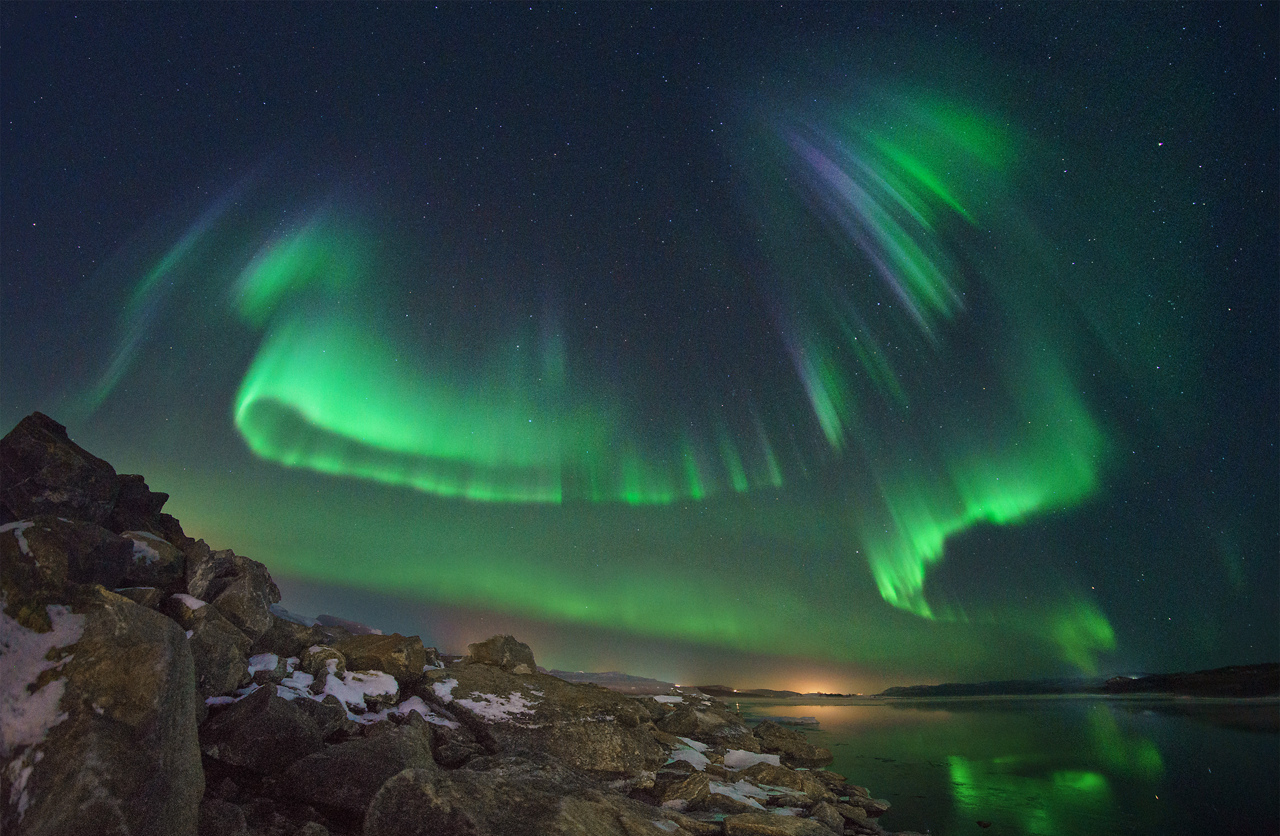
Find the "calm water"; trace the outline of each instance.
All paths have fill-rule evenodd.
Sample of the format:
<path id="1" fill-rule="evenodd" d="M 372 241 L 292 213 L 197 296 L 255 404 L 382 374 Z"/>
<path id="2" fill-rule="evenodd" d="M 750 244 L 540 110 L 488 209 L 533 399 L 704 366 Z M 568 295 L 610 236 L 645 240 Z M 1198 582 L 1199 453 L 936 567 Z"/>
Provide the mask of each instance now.
<path id="1" fill-rule="evenodd" d="M 993 699 L 876 701 L 847 700 L 805 704 L 755 700 L 736 704 L 747 718 L 765 716 L 816 717 L 821 727 L 808 733 L 811 741 L 834 751 L 834 769 L 894 805 L 881 821 L 889 829 L 945 834 L 1035 834 L 1039 836 L 1098 836 L 1102 834 L 1271 836 L 1280 832 L 1280 705 L 1181 700 L 1034 697 Z M 992 823 L 988 830 L 978 827 L 978 820 Z"/>

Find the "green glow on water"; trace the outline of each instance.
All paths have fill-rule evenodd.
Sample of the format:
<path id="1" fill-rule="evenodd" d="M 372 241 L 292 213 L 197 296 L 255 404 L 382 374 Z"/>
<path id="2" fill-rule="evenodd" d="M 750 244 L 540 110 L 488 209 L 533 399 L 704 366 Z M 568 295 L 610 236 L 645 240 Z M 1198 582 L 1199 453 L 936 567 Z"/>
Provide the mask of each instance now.
<path id="1" fill-rule="evenodd" d="M 1109 785 L 1105 776 L 1095 771 L 1066 770 L 1053 773 L 1052 781 L 1056 786 L 1080 792 L 1095 794 L 1104 794 L 1109 792 Z"/>

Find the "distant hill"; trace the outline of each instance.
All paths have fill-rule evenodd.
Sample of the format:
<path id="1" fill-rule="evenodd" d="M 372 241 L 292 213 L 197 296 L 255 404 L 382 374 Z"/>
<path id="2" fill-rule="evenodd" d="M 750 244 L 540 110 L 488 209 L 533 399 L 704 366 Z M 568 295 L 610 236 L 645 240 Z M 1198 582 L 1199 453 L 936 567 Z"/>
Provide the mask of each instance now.
<path id="1" fill-rule="evenodd" d="M 673 683 L 616 672 L 573 672 L 554 670 L 547 670 L 548 674 L 569 682 L 597 684 L 619 693 L 659 695 L 670 693 L 677 689 Z"/>
<path id="2" fill-rule="evenodd" d="M 938 685 L 893 686 L 875 696 L 892 697 L 1017 696 L 1022 695 L 1159 693 L 1209 697 L 1251 697 L 1280 696 L 1280 664 L 1270 663 L 1261 665 L 1233 666 L 1193 672 L 1102 678 L 1070 678 L 1031 680 L 1012 680 L 970 683 L 946 683 Z"/>
<path id="3" fill-rule="evenodd" d="M 1261 665 L 1233 666 L 1194 672 L 1150 675 L 1137 678 L 1117 677 L 1107 680 L 1100 691 L 1109 694 L 1144 693 L 1169 693 L 1194 696 L 1221 697 L 1253 697 L 1280 696 L 1280 664 L 1263 664 Z"/>

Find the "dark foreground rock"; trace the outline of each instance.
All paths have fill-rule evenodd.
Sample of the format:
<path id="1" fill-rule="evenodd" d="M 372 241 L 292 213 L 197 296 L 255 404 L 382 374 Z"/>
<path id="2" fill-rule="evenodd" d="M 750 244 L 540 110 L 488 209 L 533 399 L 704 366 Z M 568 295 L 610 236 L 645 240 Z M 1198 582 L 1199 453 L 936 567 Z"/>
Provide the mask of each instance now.
<path id="1" fill-rule="evenodd" d="M 882 834 L 875 820 L 888 806 L 833 772 L 812 769 L 830 762 L 830 753 L 809 744 L 803 734 L 765 722 L 753 729 L 722 703 L 695 692 L 632 696 L 538 672 L 531 648 L 508 635 L 470 645 L 467 657 L 443 657 L 415 636 L 388 635 L 340 618 L 304 619 L 279 607 L 280 594 L 264 564 L 188 537 L 140 476 L 122 475 L 69 440 L 61 425 L 37 413 L 0 441 L 0 660 L 5 674 L 0 685 L 0 831 L 20 836 L 103 833 L 156 836 L 463 836 L 654 836 Z"/>

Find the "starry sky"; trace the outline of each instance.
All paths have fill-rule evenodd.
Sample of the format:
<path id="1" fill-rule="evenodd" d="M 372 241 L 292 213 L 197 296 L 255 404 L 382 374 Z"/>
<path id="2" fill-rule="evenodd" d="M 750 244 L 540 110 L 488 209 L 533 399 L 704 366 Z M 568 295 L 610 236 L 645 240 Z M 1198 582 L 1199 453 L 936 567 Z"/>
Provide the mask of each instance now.
<path id="1" fill-rule="evenodd" d="M 6 428 L 34 409 L 53 415 L 85 447 L 164 492 L 188 533 L 266 563 L 293 611 L 348 616 L 455 652 L 494 632 L 515 632 L 548 668 L 624 671 L 679 682 L 872 693 L 890 684 L 1202 668 L 1280 659 L 1280 210 L 1277 203 L 1278 9 L 1272 4 L 495 4 L 7 4 L 0 7 L 0 415 Z"/>

